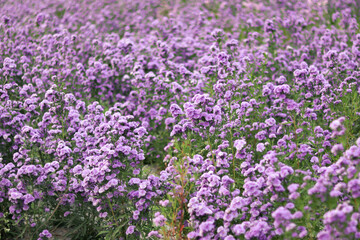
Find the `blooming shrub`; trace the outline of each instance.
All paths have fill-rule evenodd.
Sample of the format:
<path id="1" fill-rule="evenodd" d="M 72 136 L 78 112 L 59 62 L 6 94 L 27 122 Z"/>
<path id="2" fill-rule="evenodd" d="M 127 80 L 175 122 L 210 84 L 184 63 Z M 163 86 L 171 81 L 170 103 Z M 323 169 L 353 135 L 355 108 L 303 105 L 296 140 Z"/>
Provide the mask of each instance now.
<path id="1" fill-rule="evenodd" d="M 360 177 L 359 172 L 360 150 L 360 59 L 359 3 L 353 0 L 339 1 L 157 1 L 26 1 L 1 3 L 0 52 L 0 239 L 53 239 L 57 228 L 64 228 L 71 239 L 360 239 Z"/>

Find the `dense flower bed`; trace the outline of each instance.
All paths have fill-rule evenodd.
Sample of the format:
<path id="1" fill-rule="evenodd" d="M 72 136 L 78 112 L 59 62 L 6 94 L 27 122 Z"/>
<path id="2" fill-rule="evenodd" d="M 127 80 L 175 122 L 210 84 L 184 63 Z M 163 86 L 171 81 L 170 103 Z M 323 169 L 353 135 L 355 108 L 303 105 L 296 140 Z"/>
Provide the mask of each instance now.
<path id="1" fill-rule="evenodd" d="M 0 7 L 0 239 L 52 239 L 57 227 L 65 228 L 72 239 L 329 239 L 360 239 L 360 57 L 359 2 L 355 0 L 281 1 L 179 1 L 144 0 L 122 1 L 33 1 L 28 0 L 19 2 L 5 1 Z"/>

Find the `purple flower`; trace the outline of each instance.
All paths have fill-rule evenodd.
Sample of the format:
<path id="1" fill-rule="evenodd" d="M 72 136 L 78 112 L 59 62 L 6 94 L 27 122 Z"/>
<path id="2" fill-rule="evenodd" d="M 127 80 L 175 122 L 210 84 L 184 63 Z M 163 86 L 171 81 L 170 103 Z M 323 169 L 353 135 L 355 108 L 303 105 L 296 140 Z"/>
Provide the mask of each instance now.
<path id="1" fill-rule="evenodd" d="M 265 23 L 264 24 L 264 31 L 268 33 L 272 33 L 272 32 L 276 31 L 274 23 L 271 19 L 266 19 Z"/>
<path id="2" fill-rule="evenodd" d="M 204 222 L 200 224 L 199 228 L 199 232 L 200 236 L 205 236 L 205 233 L 212 231 L 215 227 L 213 222 L 211 221 L 206 221 L 208 222 Z"/>
<path id="3" fill-rule="evenodd" d="M 166 220 L 166 219 L 162 214 L 161 216 L 160 212 L 156 212 L 155 214 L 155 218 L 153 220 L 155 226 L 163 226 L 165 224 Z"/>
<path id="4" fill-rule="evenodd" d="M 237 236 L 239 236 L 245 233 L 246 230 L 245 229 L 242 224 L 237 224 L 232 227 L 232 232 Z"/>
<path id="5" fill-rule="evenodd" d="M 274 219 L 274 226 L 277 228 L 282 225 L 287 223 L 287 221 L 292 219 L 293 218 L 291 212 L 287 209 L 283 207 L 280 207 L 276 209 L 271 215 Z"/>
<path id="6" fill-rule="evenodd" d="M 9 190 L 9 200 L 13 199 L 14 200 L 22 198 L 23 194 L 17 191 L 16 189 L 12 188 Z"/>
<path id="7" fill-rule="evenodd" d="M 147 135 L 147 132 L 145 128 L 144 127 L 140 127 L 136 129 L 135 128 L 134 133 L 137 134 L 141 137 L 143 137 L 146 133 Z"/>
<path id="8" fill-rule="evenodd" d="M 234 146 L 237 150 L 238 151 L 242 150 L 246 144 L 246 141 L 242 139 L 238 140 L 235 140 L 234 142 Z"/>
<path id="9" fill-rule="evenodd" d="M 265 147 L 264 143 L 259 143 L 258 145 L 257 143 L 256 150 L 256 151 L 261 152 L 263 152 L 265 149 Z"/>
<path id="10" fill-rule="evenodd" d="M 132 225 L 128 227 L 126 231 L 126 235 L 130 235 L 134 233 L 135 228 L 136 227 Z"/>
<path id="11" fill-rule="evenodd" d="M 338 152 L 340 152 L 344 150 L 344 148 L 342 144 L 336 144 L 332 147 L 331 152 L 336 156 Z"/>
<path id="12" fill-rule="evenodd" d="M 184 114 L 181 108 L 176 104 L 172 104 L 170 107 L 170 109 L 169 109 L 171 114 L 172 114 L 173 117 L 176 117 L 180 115 Z"/>
<path id="13" fill-rule="evenodd" d="M 24 200 L 24 204 L 28 205 L 30 203 L 36 200 L 35 199 L 31 194 L 26 194 L 23 198 Z"/>
<path id="14" fill-rule="evenodd" d="M 330 234 L 328 232 L 324 231 L 320 231 L 317 235 L 317 238 L 320 240 L 327 240 L 332 238 Z"/>
<path id="15" fill-rule="evenodd" d="M 298 189 L 299 185 L 300 184 L 290 184 L 288 187 L 289 192 L 292 193 L 296 191 Z"/>
<path id="16" fill-rule="evenodd" d="M 265 122 L 268 126 L 272 126 L 276 124 L 276 120 L 273 118 L 268 118 L 270 119 L 266 119 Z"/>
<path id="17" fill-rule="evenodd" d="M 360 179 L 353 179 L 348 182 L 348 192 L 351 192 L 354 199 L 355 198 L 359 198 L 360 196 Z"/>
<path id="18" fill-rule="evenodd" d="M 158 231 L 152 231 L 150 232 L 149 233 L 147 237 L 152 237 L 161 238 L 162 237 L 161 233 L 160 235 Z"/>
<path id="19" fill-rule="evenodd" d="M 221 29 L 214 29 L 211 33 L 212 37 L 216 39 L 221 39 L 224 35 L 224 31 Z"/>
<path id="20" fill-rule="evenodd" d="M 41 237 L 51 238 L 52 236 L 52 235 L 49 231 L 45 229 L 46 230 L 44 230 L 38 235 Z"/>

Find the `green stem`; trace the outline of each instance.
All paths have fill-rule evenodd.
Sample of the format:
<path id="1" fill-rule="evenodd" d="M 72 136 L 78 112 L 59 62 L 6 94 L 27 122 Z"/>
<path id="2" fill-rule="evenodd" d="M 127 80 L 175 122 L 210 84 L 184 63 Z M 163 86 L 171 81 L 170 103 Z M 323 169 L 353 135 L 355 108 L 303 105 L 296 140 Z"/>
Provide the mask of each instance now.
<path id="1" fill-rule="evenodd" d="M 109 206 L 111 210 L 114 221 L 114 224 L 115 222 L 117 226 L 118 224 L 118 222 L 116 220 L 112 205 L 109 198 L 107 198 Z"/>

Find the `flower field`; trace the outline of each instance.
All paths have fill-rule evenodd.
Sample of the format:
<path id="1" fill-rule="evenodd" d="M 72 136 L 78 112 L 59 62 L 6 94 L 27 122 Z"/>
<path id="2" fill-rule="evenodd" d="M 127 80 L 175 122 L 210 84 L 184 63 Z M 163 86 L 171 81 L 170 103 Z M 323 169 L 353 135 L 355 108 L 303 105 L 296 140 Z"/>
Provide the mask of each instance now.
<path id="1" fill-rule="evenodd" d="M 204 240 L 267 239 L 360 239 L 360 2 L 356 0 L 224 0 L 118 0 L 56 0 L 0 1 L 0 239 L 52 240 L 61 239 L 89 240 L 94 239 L 116 240 L 161 239 L 177 240 L 200 239 Z M 56 236 L 58 229 L 65 232 L 63 236 Z"/>

